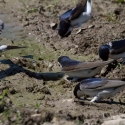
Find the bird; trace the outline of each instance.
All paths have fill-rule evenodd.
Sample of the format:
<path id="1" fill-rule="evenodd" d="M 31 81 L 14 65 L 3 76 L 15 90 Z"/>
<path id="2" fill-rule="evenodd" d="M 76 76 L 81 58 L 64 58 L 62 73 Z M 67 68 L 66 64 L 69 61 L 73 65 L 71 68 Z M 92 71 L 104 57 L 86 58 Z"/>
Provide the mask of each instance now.
<path id="1" fill-rule="evenodd" d="M 108 98 L 113 96 L 115 95 L 123 89 L 125 88 L 125 79 L 118 80 L 114 79 L 98 78 L 87 78 L 89 79 L 85 79 L 83 80 L 75 86 L 74 91 L 74 95 L 75 97 L 80 99 L 81 98 L 85 95 L 93 96 L 93 97 L 90 102 L 98 102 L 102 99 L 104 98 Z"/>
<path id="2" fill-rule="evenodd" d="M 80 0 L 78 4 L 77 4 L 75 8 L 70 9 L 64 13 L 59 17 L 60 23 L 59 22 L 58 34 L 62 37 L 60 38 L 67 37 L 71 34 L 71 32 L 73 29 L 74 28 L 80 27 L 82 24 L 87 22 L 92 16 L 92 0 Z"/>
<path id="3" fill-rule="evenodd" d="M 28 48 L 24 46 L 17 46 L 5 45 L 0 45 L 0 52 L 2 52 L 8 50 L 17 49 L 24 48 Z"/>
<path id="4" fill-rule="evenodd" d="M 6 51 L 7 50 L 16 49 L 23 48 L 27 48 L 24 46 L 18 46 L 4 45 L 0 45 L 0 52 Z M 1 19 L 0 22 L 0 33 L 1 35 L 3 28 L 4 30 L 4 23 Z"/>
<path id="5" fill-rule="evenodd" d="M 2 20 L 0 20 L 0 33 L 1 35 L 3 28 L 4 30 L 4 24 Z"/>
<path id="6" fill-rule="evenodd" d="M 107 61 L 109 58 L 117 60 L 118 59 L 122 58 L 123 60 L 122 64 L 125 64 L 125 39 L 121 39 L 123 40 L 118 40 L 110 42 L 107 43 L 101 46 L 100 46 L 99 50 L 98 54 L 99 52 L 99 56 L 102 60 Z"/>
<path id="7" fill-rule="evenodd" d="M 101 72 L 102 67 L 114 61 L 115 60 L 102 61 L 88 62 L 84 62 L 71 59 L 67 56 L 60 56 L 58 59 L 58 63 L 62 68 L 62 72 L 63 72 L 70 77 L 73 77 L 74 78 L 73 81 L 76 81 L 78 77 L 79 78 L 86 78 L 95 76 L 100 70 Z"/>

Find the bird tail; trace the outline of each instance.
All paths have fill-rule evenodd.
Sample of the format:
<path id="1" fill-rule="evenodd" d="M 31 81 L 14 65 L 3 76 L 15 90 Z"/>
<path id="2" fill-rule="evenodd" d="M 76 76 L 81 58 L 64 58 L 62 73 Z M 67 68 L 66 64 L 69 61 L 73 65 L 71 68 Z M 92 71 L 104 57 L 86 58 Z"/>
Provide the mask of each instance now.
<path id="1" fill-rule="evenodd" d="M 122 78 L 121 81 L 125 81 L 125 78 Z"/>
<path id="2" fill-rule="evenodd" d="M 23 47 L 19 46 L 7 46 L 6 50 L 7 48 L 7 50 L 14 49 L 27 48 L 26 46 L 21 46 Z"/>

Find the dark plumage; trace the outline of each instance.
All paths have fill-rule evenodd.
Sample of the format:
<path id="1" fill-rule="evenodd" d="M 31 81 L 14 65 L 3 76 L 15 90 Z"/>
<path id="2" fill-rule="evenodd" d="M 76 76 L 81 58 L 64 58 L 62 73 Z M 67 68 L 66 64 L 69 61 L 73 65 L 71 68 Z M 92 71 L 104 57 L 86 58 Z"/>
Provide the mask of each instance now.
<path id="1" fill-rule="evenodd" d="M 0 20 L 0 33 L 1 35 L 3 28 L 4 30 L 4 24 L 2 20 Z"/>
<path id="2" fill-rule="evenodd" d="M 100 58 L 104 61 L 107 61 L 109 57 L 109 53 L 110 47 L 109 45 L 104 45 L 102 46 L 101 46 L 99 50 L 99 54 Z"/>
<path id="3" fill-rule="evenodd" d="M 91 0 L 90 1 L 86 0 L 81 0 L 76 6 L 76 7 L 67 11 L 59 17 L 60 21 L 59 26 L 58 33 L 62 38 L 64 37 L 68 37 L 71 33 L 71 32 L 74 27 L 78 27 L 82 25 L 84 23 L 88 21 L 91 17 Z"/>
<path id="4" fill-rule="evenodd" d="M 71 31 L 68 32 L 69 29 L 71 25 L 70 25 L 69 21 L 63 20 L 61 21 L 60 22 L 58 32 L 61 37 L 65 37 L 63 36 L 68 37 L 71 33 Z M 66 33 L 67 33 L 67 34 L 66 35 Z"/>
<path id="5" fill-rule="evenodd" d="M 108 58 L 116 59 L 123 58 L 123 64 L 125 61 L 125 39 L 121 40 L 119 40 L 107 43 L 106 44 L 101 46 L 99 49 L 99 57 L 103 60 L 105 61 L 109 59 Z"/>
<path id="6" fill-rule="evenodd" d="M 62 56 L 58 58 L 58 61 L 61 66 L 63 67 L 67 66 L 66 67 L 73 65 L 76 65 L 82 62 L 80 61 L 78 61 L 70 59 L 68 56 Z"/>
<path id="7" fill-rule="evenodd" d="M 22 46 L 17 46 L 5 45 L 0 45 L 0 52 L 1 52 L 8 50 L 17 49 L 24 48 L 28 48 L 24 46 L 20 47 Z"/>
<path id="8" fill-rule="evenodd" d="M 89 78 L 84 80 L 83 80 L 75 86 L 74 91 L 74 95 L 78 98 L 80 98 L 84 96 L 85 95 L 93 96 L 93 100 L 92 98 L 91 102 L 99 101 L 101 99 L 110 97 L 115 95 L 122 90 L 125 86 L 125 79 L 118 80 L 114 79 L 98 78 Z"/>

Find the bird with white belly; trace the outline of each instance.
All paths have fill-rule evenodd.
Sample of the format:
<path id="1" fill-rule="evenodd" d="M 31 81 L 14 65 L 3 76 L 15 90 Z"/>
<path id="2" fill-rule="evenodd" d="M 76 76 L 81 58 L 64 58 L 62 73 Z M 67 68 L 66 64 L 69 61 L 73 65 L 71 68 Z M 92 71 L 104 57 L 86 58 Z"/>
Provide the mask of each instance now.
<path id="1" fill-rule="evenodd" d="M 107 43 L 101 46 L 100 45 L 99 52 L 99 56 L 102 60 L 106 61 L 109 59 L 107 58 L 116 59 L 114 60 L 122 58 L 123 60 L 123 62 L 121 63 L 125 64 L 125 39 L 121 39 L 123 40 L 118 40 Z"/>
<path id="2" fill-rule="evenodd" d="M 89 20 L 91 19 L 92 13 L 91 15 L 92 11 L 92 0 L 80 0 L 78 4 L 77 3 L 76 7 L 67 11 L 63 14 L 61 15 L 59 19 L 60 19 L 59 27 L 58 30 L 58 34 L 62 37 L 60 38 L 67 37 L 72 33 L 70 32 L 74 29 L 73 28 L 79 27 L 84 23 L 85 23 Z"/>
<path id="3" fill-rule="evenodd" d="M 115 60 L 103 61 L 88 62 L 84 62 L 71 59 L 67 56 L 60 56 L 58 59 L 58 61 L 59 65 L 63 68 L 61 69 L 62 71 L 63 72 L 70 77 L 73 77 L 74 78 L 73 81 L 77 81 L 77 79 L 82 78 L 86 78 L 93 77 L 98 73 L 99 73 L 104 66 L 109 64 L 110 63 L 111 63 Z"/>
<path id="4" fill-rule="evenodd" d="M 84 96 L 84 95 L 88 95 L 93 97 L 90 102 L 97 102 L 104 98 L 108 98 L 114 96 L 119 92 L 125 88 L 125 79 L 118 80 L 114 79 L 98 78 L 87 78 L 89 79 L 85 79 L 83 80 L 75 86 L 74 91 L 74 95 L 78 98 L 80 98 Z"/>

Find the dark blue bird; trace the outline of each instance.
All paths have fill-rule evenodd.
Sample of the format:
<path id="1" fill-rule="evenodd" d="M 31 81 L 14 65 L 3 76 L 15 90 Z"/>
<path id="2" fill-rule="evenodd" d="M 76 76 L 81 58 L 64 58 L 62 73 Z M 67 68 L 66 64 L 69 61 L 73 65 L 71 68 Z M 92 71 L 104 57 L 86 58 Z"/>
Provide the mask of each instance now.
<path id="1" fill-rule="evenodd" d="M 67 37 L 72 33 L 70 32 L 74 29 L 72 28 L 79 27 L 84 23 L 88 21 L 91 17 L 92 8 L 91 10 L 92 2 L 92 0 L 81 0 L 76 6 L 76 7 L 67 11 L 63 14 L 61 15 L 59 19 L 60 19 L 59 30 L 58 28 L 58 33 L 63 39 L 63 37 Z"/>
<path id="2" fill-rule="evenodd" d="M 1 35 L 3 28 L 4 30 L 4 24 L 2 20 L 0 20 L 0 33 Z"/>
<path id="3" fill-rule="evenodd" d="M 74 91 L 74 95 L 78 98 L 80 98 L 84 96 L 85 95 L 93 96 L 92 100 L 89 102 L 93 102 L 101 100 L 99 99 L 107 98 L 111 97 L 115 95 L 123 89 L 125 88 L 125 79 L 118 80 L 114 79 L 98 78 L 87 78 L 89 79 L 85 79 L 83 80 L 75 86 Z"/>
<path id="4" fill-rule="evenodd" d="M 125 64 L 125 39 L 121 40 L 119 40 L 107 43 L 106 44 L 101 46 L 99 49 L 99 57 L 103 60 L 105 61 L 109 59 L 108 58 L 114 59 L 118 59 L 123 58 L 123 64 Z"/>

